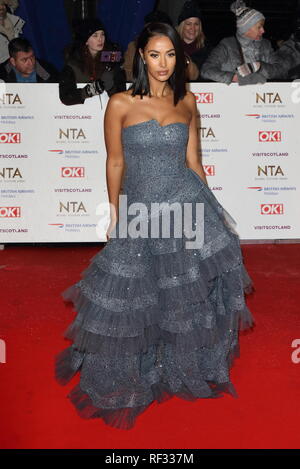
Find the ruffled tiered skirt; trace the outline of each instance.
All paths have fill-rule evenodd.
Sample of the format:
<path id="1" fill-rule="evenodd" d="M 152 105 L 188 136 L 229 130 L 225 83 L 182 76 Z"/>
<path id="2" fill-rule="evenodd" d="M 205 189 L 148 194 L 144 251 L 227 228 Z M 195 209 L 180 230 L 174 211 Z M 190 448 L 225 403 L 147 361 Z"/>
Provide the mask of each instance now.
<path id="1" fill-rule="evenodd" d="M 63 335 L 73 343 L 55 357 L 55 375 L 58 382 L 63 385 L 69 382 L 76 373 L 80 371 L 80 383 L 67 395 L 82 418 L 102 418 L 105 423 L 116 428 L 129 429 L 133 427 L 138 415 L 154 402 L 161 402 L 173 396 L 189 400 L 220 397 L 225 392 L 237 397 L 236 391 L 230 380 L 229 372 L 234 359 L 239 356 L 239 331 L 254 326 L 254 320 L 245 303 L 244 294 L 252 291 L 252 284 L 243 264 L 238 237 L 230 225 L 227 214 L 207 187 L 200 182 L 199 193 L 195 195 L 193 202 L 204 203 L 204 245 L 198 249 L 186 249 L 184 239 L 111 238 L 102 250 L 95 255 L 77 283 L 66 289 L 62 294 L 64 300 L 72 302 L 77 315 Z M 192 171 L 192 177 L 201 178 Z"/>

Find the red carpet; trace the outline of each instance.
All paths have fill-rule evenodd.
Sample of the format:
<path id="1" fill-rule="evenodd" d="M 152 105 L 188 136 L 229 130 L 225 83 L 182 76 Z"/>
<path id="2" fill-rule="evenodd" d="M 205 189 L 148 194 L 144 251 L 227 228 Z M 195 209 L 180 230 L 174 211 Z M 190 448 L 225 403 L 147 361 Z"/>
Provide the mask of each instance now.
<path id="1" fill-rule="evenodd" d="M 80 379 L 78 375 L 65 387 L 59 386 L 54 378 L 53 357 L 71 343 L 61 336 L 75 315 L 71 307 L 66 307 L 60 295 L 66 287 L 77 281 L 90 259 L 102 247 L 8 247 L 0 253 L 1 309 L 0 328 L 0 338 L 6 342 L 6 363 L 0 365 L 1 384 L 0 393 L 0 448 L 105 448 L 109 449 L 142 448 L 164 449 L 171 448 L 299 448 L 300 392 L 300 365 L 292 362 L 292 341 L 300 338 L 300 310 L 299 303 L 300 281 L 300 244 L 288 245 L 248 245 L 243 247 L 246 266 L 255 283 L 256 293 L 247 301 L 256 321 L 255 329 L 240 335 L 241 357 L 236 360 L 231 372 L 231 378 L 240 398 L 235 399 L 228 395 L 218 399 L 205 399 L 189 402 L 174 398 L 162 404 L 153 404 L 139 417 L 135 428 L 128 431 L 113 429 L 99 420 L 81 420 L 66 395 Z"/>

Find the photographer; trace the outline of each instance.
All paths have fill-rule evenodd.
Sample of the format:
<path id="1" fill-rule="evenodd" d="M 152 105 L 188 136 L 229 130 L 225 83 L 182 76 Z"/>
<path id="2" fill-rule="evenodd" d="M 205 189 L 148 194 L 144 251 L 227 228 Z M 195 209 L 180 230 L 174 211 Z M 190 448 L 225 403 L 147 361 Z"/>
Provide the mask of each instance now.
<path id="1" fill-rule="evenodd" d="M 77 23 L 75 33 L 75 40 L 67 56 L 66 63 L 60 75 L 59 92 L 61 101 L 66 105 L 83 104 L 87 98 L 100 94 L 106 91 L 109 96 L 117 92 L 126 90 L 126 78 L 125 73 L 122 67 L 121 57 L 121 53 L 116 46 L 107 40 L 104 28 L 101 22 L 96 19 L 85 19 Z M 77 87 L 77 83 L 88 83 L 85 87 L 81 89 Z"/>

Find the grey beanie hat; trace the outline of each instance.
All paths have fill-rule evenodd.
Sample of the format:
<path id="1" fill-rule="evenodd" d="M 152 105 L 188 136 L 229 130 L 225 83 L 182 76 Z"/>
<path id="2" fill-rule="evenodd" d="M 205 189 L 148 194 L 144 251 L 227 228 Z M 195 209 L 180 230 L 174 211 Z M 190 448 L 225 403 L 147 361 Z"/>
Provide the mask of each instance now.
<path id="1" fill-rule="evenodd" d="M 238 0 L 231 4 L 230 10 L 236 15 L 237 19 L 237 28 L 240 33 L 243 34 L 247 31 L 259 21 L 265 19 L 264 15 L 260 12 L 254 9 L 247 7 L 244 1 Z"/>

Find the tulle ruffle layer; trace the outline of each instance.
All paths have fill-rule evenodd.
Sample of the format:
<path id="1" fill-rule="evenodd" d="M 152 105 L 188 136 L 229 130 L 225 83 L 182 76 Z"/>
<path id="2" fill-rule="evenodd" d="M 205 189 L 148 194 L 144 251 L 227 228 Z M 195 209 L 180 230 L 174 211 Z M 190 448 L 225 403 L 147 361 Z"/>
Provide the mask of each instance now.
<path id="1" fill-rule="evenodd" d="M 144 239 L 134 240 L 111 239 L 102 250 L 91 259 L 89 267 L 82 273 L 82 279 L 62 293 L 64 299 L 73 303 L 77 315 L 63 335 L 74 343 L 55 357 L 55 372 L 57 381 L 61 384 L 67 383 L 81 369 L 80 383 L 68 395 L 82 418 L 100 417 L 109 425 L 123 429 L 132 428 L 137 417 L 153 402 L 161 402 L 175 395 L 188 400 L 219 397 L 225 392 L 237 397 L 236 391 L 230 380 L 229 371 L 235 358 L 239 356 L 238 332 L 254 326 L 254 320 L 245 303 L 244 294 L 252 292 L 252 284 L 243 264 L 238 238 L 230 228 L 226 228 L 226 214 L 208 189 L 203 189 L 202 199 L 208 207 L 204 249 L 183 249 L 183 243 L 177 240 L 172 243 Z"/>

